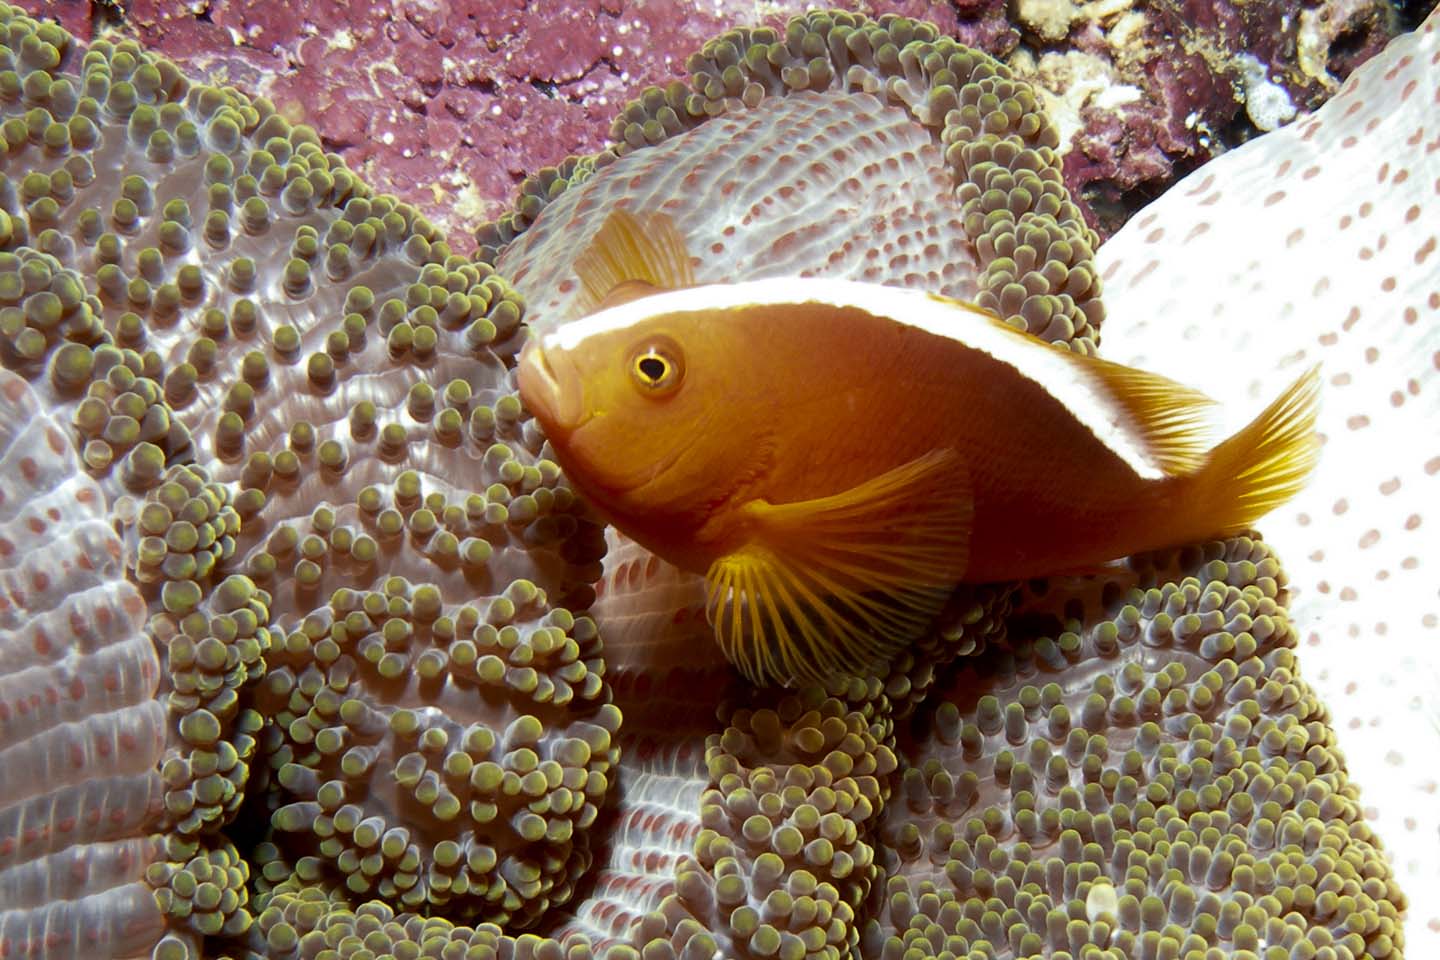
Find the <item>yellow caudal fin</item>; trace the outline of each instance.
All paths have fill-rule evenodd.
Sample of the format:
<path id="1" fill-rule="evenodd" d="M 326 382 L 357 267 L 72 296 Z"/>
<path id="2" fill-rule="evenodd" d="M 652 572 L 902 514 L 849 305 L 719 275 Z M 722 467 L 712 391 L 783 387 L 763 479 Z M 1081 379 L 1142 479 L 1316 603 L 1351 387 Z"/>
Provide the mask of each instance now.
<path id="1" fill-rule="evenodd" d="M 577 303 L 583 315 L 662 290 L 686 287 L 695 284 L 689 254 L 684 240 L 668 215 L 659 212 L 643 220 L 626 210 L 617 209 L 608 215 L 586 249 L 576 259 L 574 268 L 583 286 Z"/>
<path id="2" fill-rule="evenodd" d="M 749 544 L 715 561 L 707 576 L 707 611 L 725 656 L 753 683 L 788 683 L 822 679 L 839 672 L 855 674 L 894 653 L 926 628 L 961 578 L 967 562 L 973 506 L 963 465 L 953 450 L 935 451 L 845 491 L 816 500 L 776 505 L 756 501 L 744 509 L 752 534 Z"/>
<path id="3" fill-rule="evenodd" d="M 1245 530 L 1270 511 L 1289 500 L 1302 489 L 1317 461 L 1320 444 L 1315 432 L 1320 383 L 1318 364 L 1302 375 L 1249 424 L 1214 448 L 1202 468 L 1188 481 L 1194 484 L 1186 498 L 1193 504 L 1193 537 L 1228 535 Z"/>

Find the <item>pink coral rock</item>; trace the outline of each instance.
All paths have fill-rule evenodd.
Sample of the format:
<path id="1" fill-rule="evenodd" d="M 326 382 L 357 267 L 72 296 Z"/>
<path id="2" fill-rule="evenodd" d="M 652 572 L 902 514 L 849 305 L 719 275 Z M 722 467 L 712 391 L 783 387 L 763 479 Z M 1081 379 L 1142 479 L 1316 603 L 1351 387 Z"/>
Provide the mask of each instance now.
<path id="1" fill-rule="evenodd" d="M 149 45 L 216 83 L 232 83 L 273 99 L 285 117 L 314 124 L 324 143 L 372 182 L 415 203 L 437 221 L 456 228 L 498 215 L 523 176 L 572 155 L 602 148 L 614 111 L 646 86 L 677 76 L 686 55 L 722 28 L 754 17 L 752 5 L 727 3 L 698 6 L 613 0 L 536 4 L 474 0 L 438 5 L 392 0 L 310 3 L 298 18 L 292 4 L 275 0 L 216 0 L 198 8 L 162 0 L 137 0 L 127 5 L 127 24 Z M 948 30 L 966 32 L 950 4 L 926 0 L 880 0 L 860 6 L 938 20 Z M 993 38 L 992 47 L 1010 32 L 997 3 L 987 2 L 963 15 L 976 39 Z M 774 22 L 805 5 L 791 0 L 770 5 Z"/>

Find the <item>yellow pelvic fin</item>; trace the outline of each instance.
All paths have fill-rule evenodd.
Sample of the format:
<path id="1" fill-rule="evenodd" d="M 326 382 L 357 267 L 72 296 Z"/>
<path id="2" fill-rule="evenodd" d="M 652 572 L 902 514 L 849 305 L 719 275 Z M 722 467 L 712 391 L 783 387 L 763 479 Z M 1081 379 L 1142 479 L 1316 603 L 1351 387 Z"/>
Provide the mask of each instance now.
<path id="1" fill-rule="evenodd" d="M 582 314 L 617 305 L 660 290 L 692 286 L 694 279 L 686 244 L 670 217 L 662 213 L 652 214 L 644 221 L 625 209 L 617 209 L 608 215 L 586 249 L 577 257 L 574 268 L 582 284 L 580 304 Z"/>
<path id="2" fill-rule="evenodd" d="M 751 534 L 748 544 L 714 562 L 707 575 L 707 610 L 723 653 L 747 678 L 756 683 L 820 680 L 836 672 L 858 674 L 876 661 L 893 654 L 927 627 L 965 572 L 974 507 L 963 463 L 952 449 L 924 455 L 846 491 L 813 500 L 776 505 L 756 500 L 742 509 Z"/>
<path id="3" fill-rule="evenodd" d="M 1193 538 L 1232 534 L 1249 528 L 1262 516 L 1294 497 L 1303 487 L 1318 460 L 1319 442 L 1314 430 L 1319 404 L 1320 370 L 1318 364 L 1305 372 L 1250 423 L 1217 446 L 1199 472 L 1187 482 L 1194 484 L 1193 495 L 1185 499 L 1195 507 Z"/>
<path id="4" fill-rule="evenodd" d="M 1215 405 L 1215 401 L 1199 392 L 1162 376 L 1116 363 L 1076 354 L 1075 358 L 1101 385 L 1111 398 L 1125 413 L 1149 457 L 1170 476 L 1182 476 L 1194 473 L 1205 463 L 1211 442 L 1207 410 Z"/>

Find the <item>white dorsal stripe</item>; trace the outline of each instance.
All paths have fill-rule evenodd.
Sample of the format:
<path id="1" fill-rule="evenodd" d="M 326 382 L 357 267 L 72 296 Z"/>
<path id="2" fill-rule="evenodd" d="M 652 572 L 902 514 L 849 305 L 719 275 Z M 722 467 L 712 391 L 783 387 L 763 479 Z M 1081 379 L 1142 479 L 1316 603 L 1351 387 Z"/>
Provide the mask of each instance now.
<path id="1" fill-rule="evenodd" d="M 999 322 L 979 308 L 936 298 L 924 291 L 838 279 L 783 277 L 733 283 L 710 284 L 665 291 L 618 305 L 561 325 L 541 339 L 543 348 L 573 351 L 592 337 L 617 332 L 661 315 L 765 306 L 820 304 L 862 310 L 868 314 L 964 344 L 1014 368 L 1017 373 L 1040 386 L 1070 411 L 1092 434 L 1144 479 L 1161 479 L 1167 474 L 1146 452 L 1143 441 L 1134 435 L 1128 416 L 1093 377 L 1084 376 L 1073 356 L 1039 341 L 1018 337 L 996 326 Z"/>

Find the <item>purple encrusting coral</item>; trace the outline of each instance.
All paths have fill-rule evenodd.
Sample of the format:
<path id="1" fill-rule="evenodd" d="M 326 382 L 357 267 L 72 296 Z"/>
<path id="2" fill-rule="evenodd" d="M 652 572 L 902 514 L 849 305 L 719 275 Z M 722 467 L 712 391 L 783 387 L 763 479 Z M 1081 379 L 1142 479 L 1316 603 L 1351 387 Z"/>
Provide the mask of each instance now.
<path id="1" fill-rule="evenodd" d="M 700 4 L 619 0 L 535 4 L 467 0 L 439 5 L 401 0 L 308 3 L 301 17 L 286 0 L 216 0 L 199 4 L 136 0 L 124 4 L 124 25 L 153 49 L 212 82 L 231 83 L 269 97 L 288 120 L 314 125 L 324 144 L 378 187 L 397 193 L 462 240 L 464 229 L 499 213 L 524 175 L 604 146 L 615 110 L 648 86 L 681 76 L 688 55 L 719 30 L 756 19 L 756 5 L 723 0 Z M 839 5 L 869 15 L 892 13 L 934 22 L 943 33 L 1004 60 L 1043 91 L 1061 130 L 1067 184 L 1074 195 L 1094 202 L 1102 236 L 1118 226 L 1135 206 L 1230 144 L 1316 103 L 1399 29 L 1398 18 L 1387 0 L 1329 0 L 1321 5 L 1195 0 L 1179 4 L 1130 0 L 1025 0 L 1009 5 L 999 0 L 865 0 Z M 50 13 L 83 37 L 106 5 L 61 0 Z M 788 0 L 764 5 L 765 21 L 773 25 L 813 4 Z"/>
<path id="2" fill-rule="evenodd" d="M 1357 65 L 1379 51 L 1400 26 L 1390 4 L 1346 1 L 1315 5 L 1194 0 L 1177 3 L 1122 2 L 1089 4 L 1089 16 L 1071 26 L 1068 55 L 1039 54 L 1038 79 L 1074 112 L 1075 135 L 1065 161 L 1068 185 L 1095 208 L 1103 234 L 1113 232 L 1140 204 L 1162 191 L 1179 176 L 1258 132 L 1268 131 L 1324 101 Z M 1076 96 L 1080 92 L 1093 87 L 1093 97 Z"/>

